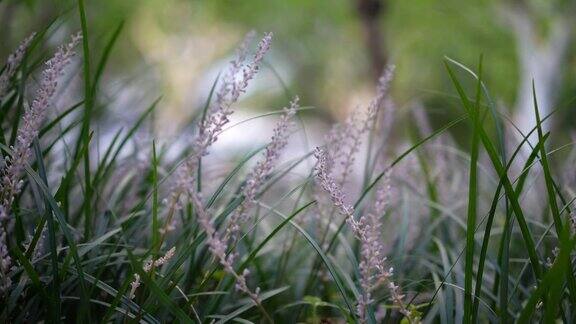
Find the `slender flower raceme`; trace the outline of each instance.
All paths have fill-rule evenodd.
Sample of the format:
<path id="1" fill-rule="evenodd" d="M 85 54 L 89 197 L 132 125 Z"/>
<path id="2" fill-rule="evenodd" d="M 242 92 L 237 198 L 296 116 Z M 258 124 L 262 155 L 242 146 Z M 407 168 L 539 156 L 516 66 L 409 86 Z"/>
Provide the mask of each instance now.
<path id="1" fill-rule="evenodd" d="M 231 61 L 228 70 L 221 79 L 219 88 L 215 95 L 215 100 L 210 106 L 205 117 L 201 123 L 198 133 L 192 145 L 192 155 L 188 157 L 178 171 L 177 180 L 171 191 L 170 200 L 170 205 L 180 209 L 179 200 L 182 194 L 186 193 L 190 196 L 191 190 L 195 190 L 196 174 L 199 164 L 200 158 L 207 155 L 209 147 L 216 141 L 223 128 L 229 121 L 229 116 L 233 113 L 232 105 L 237 102 L 241 94 L 246 91 L 249 81 L 254 78 L 257 72 L 265 54 L 269 50 L 272 38 L 272 34 L 268 32 L 260 42 L 257 50 L 250 63 L 246 63 L 247 55 L 247 48 L 249 43 L 254 36 L 253 33 L 249 33 L 238 49 L 235 59 Z M 165 230 L 169 231 L 175 227 L 173 222 L 168 220 Z"/>
<path id="2" fill-rule="evenodd" d="M 74 55 L 74 50 L 82 36 L 76 34 L 68 44 L 61 46 L 53 57 L 45 63 L 46 67 L 42 73 L 42 79 L 35 98 L 30 106 L 26 107 L 21 125 L 18 129 L 15 145 L 11 147 L 12 151 L 11 156 L 5 158 L 5 166 L 0 172 L 0 254 L 2 258 L 2 264 L 0 271 L 4 285 L 8 284 L 7 271 L 11 265 L 11 261 L 7 253 L 7 231 L 11 226 L 10 210 L 14 199 L 21 191 L 22 183 L 20 179 L 31 156 L 31 144 L 38 135 L 42 123 L 58 85 L 58 80 Z"/>
<path id="3" fill-rule="evenodd" d="M 253 37 L 253 33 L 249 33 L 239 48 L 235 58 L 230 64 L 229 68 L 222 78 L 218 90 L 215 95 L 215 100 L 209 108 L 206 115 L 200 125 L 199 132 L 192 145 L 193 153 L 186 160 L 178 171 L 178 179 L 171 191 L 171 207 L 180 208 L 179 203 L 180 195 L 185 194 L 190 200 L 196 213 L 199 224 L 206 234 L 208 249 L 223 267 L 225 271 L 234 277 L 236 282 L 236 289 L 245 293 L 259 305 L 258 288 L 253 292 L 247 287 L 246 278 L 249 273 L 247 269 L 240 274 L 235 271 L 234 266 L 236 254 L 232 253 L 227 254 L 228 246 L 228 239 L 225 234 L 221 234 L 216 230 L 209 212 L 202 201 L 202 197 L 196 186 L 196 174 L 199 164 L 200 158 L 207 155 L 209 147 L 216 141 L 223 128 L 229 121 L 229 116 L 233 113 L 232 106 L 246 90 L 249 82 L 256 74 L 265 54 L 269 50 L 273 34 L 267 33 L 259 43 L 258 47 L 250 62 L 246 63 L 248 44 Z M 253 186 L 267 176 L 272 162 L 260 164 L 260 172 L 253 173 Z M 279 148 L 275 147 L 276 151 L 270 150 L 267 154 L 269 160 L 276 159 Z M 284 145 L 284 129 L 274 136 L 279 136 L 278 142 Z M 175 226 L 168 220 L 166 229 L 170 230 Z M 289 115 L 293 115 L 295 109 L 289 109 Z M 248 199 L 252 203 L 255 197 Z M 298 105 L 296 99 L 294 106 Z"/>
<path id="4" fill-rule="evenodd" d="M 210 108 L 208 114 L 200 127 L 200 132 L 196 139 L 194 146 L 195 152 L 200 156 L 204 156 L 208 154 L 208 147 L 216 141 L 225 124 L 229 123 L 229 117 L 233 112 L 231 106 L 238 101 L 241 94 L 245 93 L 250 80 L 253 79 L 257 72 L 265 54 L 269 50 L 272 38 L 272 34 L 268 32 L 260 42 L 251 62 L 245 64 L 247 43 L 253 38 L 253 34 L 250 33 L 240 47 L 237 54 L 237 58 L 230 63 L 230 68 L 224 76 L 219 89 L 216 94 L 216 99 L 214 103 Z M 241 74 L 240 78 L 237 74 Z"/>
<path id="5" fill-rule="evenodd" d="M 8 215 L 4 207 L 5 206 L 0 205 L 0 277 L 0 297 L 2 294 L 2 292 L 6 290 L 12 283 L 11 279 L 7 275 L 11 267 L 12 262 L 10 256 L 8 252 L 7 239 L 7 233 L 4 225 L 8 220 Z"/>
<path id="6" fill-rule="evenodd" d="M 32 41 L 34 39 L 35 33 L 32 33 L 30 36 L 23 40 L 21 44 L 18 47 L 8 58 L 5 70 L 0 76 L 0 102 L 5 95 L 9 85 L 10 80 L 16 72 L 18 67 L 22 61 L 26 52 Z"/>
<path id="7" fill-rule="evenodd" d="M 393 267 L 387 268 L 385 263 L 387 259 L 383 254 L 384 247 L 382 243 L 381 236 L 382 223 L 381 218 L 384 214 L 388 205 L 390 188 L 389 183 L 388 173 L 386 173 L 376 191 L 372 210 L 360 218 L 361 231 L 356 235 L 361 242 L 360 254 L 361 252 L 361 261 L 359 265 L 361 277 L 360 281 L 363 291 L 363 295 L 358 304 L 358 313 L 365 318 L 367 308 L 373 301 L 371 297 L 371 292 L 384 284 L 389 288 L 392 299 L 395 305 L 399 306 L 400 310 L 403 314 L 408 315 L 403 303 L 403 295 L 399 294 L 399 289 L 391 280 L 393 273 Z"/>
<path id="8" fill-rule="evenodd" d="M 343 124 L 336 124 L 329 132 L 326 138 L 328 152 L 332 157 L 337 166 L 341 168 L 341 174 L 337 180 L 341 186 L 344 185 L 352 170 L 356 155 L 361 145 L 363 135 L 367 133 L 374 126 L 374 122 L 379 111 L 383 106 L 387 97 L 389 86 L 394 74 L 394 66 L 389 66 L 384 71 L 378 82 L 375 96 L 370 102 L 364 114 L 358 110 L 354 110 L 349 117 L 345 120 Z"/>
<path id="9" fill-rule="evenodd" d="M 199 223 L 206 234 L 208 247 L 211 253 L 223 267 L 226 272 L 234 277 L 236 282 L 235 287 L 237 290 L 243 292 L 259 305 L 260 301 L 258 296 L 259 288 L 252 292 L 247 285 L 246 278 L 249 274 L 248 269 L 245 269 L 243 273 L 239 274 L 234 268 L 235 259 L 237 255 L 234 253 L 227 254 L 228 244 L 217 231 L 213 223 L 211 215 L 206 211 L 201 200 L 201 198 L 198 192 L 192 192 L 190 199 L 196 211 Z"/>
<path id="10" fill-rule="evenodd" d="M 237 239 L 237 235 L 240 230 L 240 226 L 248 220 L 248 211 L 255 204 L 258 191 L 261 186 L 269 176 L 279 158 L 280 154 L 287 144 L 287 140 L 289 132 L 293 124 L 291 120 L 299 107 L 299 100 L 297 96 L 291 103 L 289 107 L 284 108 L 284 112 L 273 131 L 273 135 L 270 142 L 266 147 L 263 155 L 263 159 L 258 162 L 247 178 L 246 183 L 243 189 L 244 200 L 240 206 L 236 208 L 224 233 L 220 233 L 215 229 L 212 219 L 205 209 L 197 192 L 192 193 L 191 199 L 197 213 L 199 222 L 207 236 L 207 243 L 212 254 L 218 259 L 219 263 L 223 266 L 225 271 L 234 277 L 236 281 L 236 289 L 246 294 L 257 303 L 259 303 L 258 295 L 259 287 L 254 292 L 250 290 L 246 282 L 246 278 L 249 274 L 249 270 L 245 269 L 242 273 L 238 274 L 234 268 L 235 261 L 238 257 L 237 253 L 229 251 L 230 243 L 234 244 Z"/>
<path id="11" fill-rule="evenodd" d="M 52 58 L 45 63 L 46 67 L 42 74 L 42 79 L 35 98 L 30 106 L 26 108 L 23 116 L 22 125 L 18 128 L 16 140 L 15 144 L 12 148 L 12 156 L 6 159 L 6 166 L 2 173 L 2 177 L 0 181 L 2 185 L 0 192 L 0 202 L 8 212 L 14 196 L 20 192 L 21 186 L 19 179 L 23 172 L 31 154 L 30 147 L 34 139 L 39 133 L 41 124 L 51 103 L 52 98 L 58 86 L 58 80 L 71 59 L 75 54 L 73 50 L 81 38 L 81 35 L 75 35 L 69 44 L 61 47 Z"/>
<path id="12" fill-rule="evenodd" d="M 143 267 L 144 272 L 148 273 L 154 269 L 159 267 L 166 263 L 174 256 L 176 251 L 175 247 L 168 250 L 164 256 L 157 259 L 153 261 L 147 261 Z M 129 296 L 132 300 L 135 297 L 135 293 L 141 282 L 141 278 L 139 274 L 135 273 L 134 275 L 134 279 L 130 285 L 131 289 Z"/>
<path id="13" fill-rule="evenodd" d="M 292 118 L 296 113 L 299 106 L 299 98 L 295 97 L 288 107 L 284 107 L 284 112 L 275 127 L 273 133 L 270 143 L 266 147 L 263 155 L 263 159 L 258 162 L 247 178 L 243 190 L 244 199 L 242 203 L 234 212 L 230 220 L 227 230 L 226 237 L 230 237 L 233 242 L 237 239 L 237 234 L 241 225 L 247 221 L 247 212 L 253 206 L 256 201 L 256 196 L 260 188 L 273 169 L 282 151 L 287 144 L 288 134 L 293 125 Z"/>
<path id="14" fill-rule="evenodd" d="M 354 207 L 348 204 L 342 189 L 330 173 L 334 162 L 325 149 L 317 147 L 314 154 L 318 162 L 315 168 L 317 178 L 321 186 L 329 195 L 332 202 L 340 214 L 344 216 L 354 235 L 360 242 L 360 248 L 361 260 L 359 265 L 360 271 L 360 283 L 362 287 L 363 293 L 358 302 L 357 308 L 359 317 L 365 322 L 367 318 L 367 308 L 373 301 L 371 297 L 373 291 L 383 285 L 388 287 L 392 300 L 402 314 L 412 321 L 414 316 L 406 307 L 403 301 L 403 296 L 399 291 L 399 287 L 390 280 L 394 270 L 385 266 L 386 259 L 383 255 L 383 245 L 381 239 L 381 229 L 382 225 L 380 219 L 386 210 L 389 188 L 387 181 L 383 181 L 376 192 L 374 204 L 370 212 L 361 216 L 357 221 L 354 217 Z"/>
<path id="15" fill-rule="evenodd" d="M 339 213 L 345 216 L 347 222 L 355 233 L 358 233 L 360 224 L 354 219 L 354 207 L 351 205 L 345 202 L 345 195 L 342 189 L 332 175 L 334 161 L 328 153 L 326 149 L 317 147 L 315 150 L 314 155 L 317 160 L 317 163 L 315 167 L 316 177 L 323 190 L 329 195 L 332 202 L 338 209 Z"/>
<path id="16" fill-rule="evenodd" d="M 338 123 L 333 126 L 325 137 L 325 147 L 326 153 L 332 162 L 330 174 L 336 184 L 342 187 L 345 185 L 352 171 L 355 160 L 362 143 L 363 136 L 374 127 L 376 119 L 381 108 L 385 107 L 389 86 L 394 73 L 394 66 L 389 66 L 384 71 L 379 80 L 376 90 L 376 95 L 369 103 L 367 109 L 363 112 L 359 109 L 355 109 L 346 119 L 343 123 Z M 314 186 L 314 196 L 317 203 L 317 219 L 320 223 L 332 214 L 333 208 L 319 186 Z M 317 226 L 319 236 L 325 235 L 326 228 Z"/>

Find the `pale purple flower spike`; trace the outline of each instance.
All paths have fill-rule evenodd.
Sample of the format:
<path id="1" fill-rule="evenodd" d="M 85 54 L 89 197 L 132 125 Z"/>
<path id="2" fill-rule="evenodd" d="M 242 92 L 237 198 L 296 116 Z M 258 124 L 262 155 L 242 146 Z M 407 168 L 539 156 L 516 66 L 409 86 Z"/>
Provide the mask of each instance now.
<path id="1" fill-rule="evenodd" d="M 259 66 L 262 60 L 264 55 L 269 49 L 272 37 L 272 33 L 267 33 L 259 44 L 258 49 L 250 63 L 246 63 L 247 51 L 248 45 L 254 37 L 254 33 L 250 32 L 245 38 L 237 50 L 236 58 L 230 62 L 229 68 L 222 78 L 218 90 L 215 95 L 215 100 L 209 108 L 206 116 L 199 128 L 199 132 L 192 146 L 193 152 L 179 169 L 178 172 L 177 180 L 171 191 L 171 205 L 177 208 L 181 207 L 178 202 L 181 194 L 186 193 L 190 194 L 190 190 L 195 190 L 194 185 L 196 178 L 196 172 L 200 158 L 208 154 L 208 149 L 217 139 L 218 135 L 222 132 L 223 128 L 229 121 L 229 117 L 233 112 L 231 106 L 238 101 L 240 95 L 245 92 L 249 82 L 259 70 Z M 166 224 L 166 230 L 170 230 L 174 228 L 174 224 Z M 238 77 L 241 72 L 242 76 Z"/>
<path id="2" fill-rule="evenodd" d="M 7 233 L 4 227 L 8 220 L 8 215 L 4 207 L 5 206 L 0 205 L 0 277 L 0 296 L 12 283 L 11 279 L 7 275 L 10 270 L 12 262 L 8 252 L 7 239 Z"/>
<path id="3" fill-rule="evenodd" d="M 330 196 L 331 201 L 338 209 L 339 213 L 346 217 L 346 221 L 355 236 L 360 242 L 361 255 L 360 270 L 360 281 L 363 291 L 357 306 L 358 314 L 362 319 L 366 319 L 368 306 L 372 303 L 371 292 L 383 284 L 387 286 L 390 292 L 392 300 L 404 315 L 410 316 L 410 312 L 403 303 L 403 297 L 398 288 L 391 280 L 393 273 L 393 268 L 386 268 L 385 263 L 386 259 L 383 255 L 383 246 L 381 240 L 381 219 L 386 209 L 390 189 L 386 176 L 376 191 L 374 206 L 372 211 L 361 216 L 357 221 L 354 217 L 354 207 L 346 203 L 344 194 L 341 188 L 332 177 L 329 172 L 332 163 L 325 149 L 316 148 L 314 155 L 318 161 L 316 168 L 316 175 L 322 187 Z"/>
<path id="4" fill-rule="evenodd" d="M 81 38 L 80 34 L 73 36 L 70 43 L 59 48 L 55 55 L 45 63 L 46 67 L 42 74 L 42 79 L 35 98 L 30 106 L 26 107 L 21 125 L 18 129 L 16 142 L 12 149 L 13 150 L 12 157 L 6 159 L 6 165 L 1 178 L 2 188 L 0 192 L 0 202 L 8 211 L 14 196 L 20 192 L 21 184 L 19 180 L 30 157 L 31 151 L 30 147 L 34 139 L 39 133 L 41 124 L 45 116 L 51 100 L 56 90 L 59 78 L 63 73 L 64 68 L 70 63 L 70 59 L 75 55 L 73 49 L 77 45 Z"/>
<path id="5" fill-rule="evenodd" d="M 201 194 L 196 187 L 196 175 L 200 158 L 207 155 L 209 147 L 216 141 L 223 128 L 229 121 L 229 116 L 233 113 L 232 106 L 246 90 L 249 82 L 256 74 L 265 55 L 269 50 L 272 38 L 272 33 L 267 33 L 259 43 L 258 47 L 250 62 L 246 63 L 248 45 L 255 34 L 250 32 L 237 50 L 236 58 L 230 62 L 230 67 L 221 79 L 219 87 L 215 94 L 215 98 L 199 128 L 199 132 L 192 145 L 193 153 L 178 170 L 178 179 L 171 191 L 170 198 L 170 205 L 175 209 L 181 208 L 179 201 L 185 193 L 194 207 L 200 225 L 207 235 L 207 243 L 210 251 L 224 268 L 224 270 L 236 279 L 236 289 L 245 293 L 258 304 L 258 287 L 253 293 L 247 285 L 246 278 L 250 272 L 246 269 L 240 275 L 234 270 L 234 263 L 237 255 L 233 253 L 227 254 L 229 237 L 238 231 L 238 227 L 233 225 L 231 230 L 221 234 L 216 231 L 209 213 L 203 204 Z M 266 148 L 264 160 L 258 163 L 256 167 L 249 176 L 244 189 L 245 201 L 233 217 L 237 220 L 244 218 L 247 209 L 254 203 L 257 190 L 269 174 L 282 149 L 286 144 L 287 133 L 290 125 L 289 120 L 295 113 L 298 107 L 297 97 L 286 110 L 274 132 L 273 140 Z M 164 231 L 169 231 L 175 228 L 174 221 L 167 220 Z"/>
<path id="6" fill-rule="evenodd" d="M 339 177 L 335 177 L 340 186 L 344 185 L 351 172 L 355 161 L 356 155 L 361 145 L 363 135 L 367 133 L 374 125 L 378 113 L 384 105 L 388 92 L 390 83 L 394 74 L 395 67 L 393 65 L 386 68 L 379 80 L 376 91 L 376 95 L 370 102 L 365 112 L 361 113 L 358 109 L 353 111 L 343 123 L 334 125 L 327 135 L 325 140 L 328 153 L 334 161 L 336 167 L 341 167 Z"/>
<path id="7" fill-rule="evenodd" d="M 14 197 L 20 193 L 22 183 L 20 179 L 31 156 L 31 151 L 30 147 L 33 141 L 38 135 L 42 123 L 58 85 L 58 80 L 71 59 L 75 54 L 73 50 L 81 40 L 81 34 L 73 35 L 71 42 L 59 48 L 55 55 L 45 63 L 46 67 L 42 73 L 42 79 L 35 98 L 30 106 L 26 107 L 21 125 L 18 129 L 16 141 L 12 148 L 12 156 L 6 157 L 4 169 L 0 171 L 0 225 L 0 273 L 1 278 L 0 291 L 6 288 L 11 284 L 7 274 L 11 266 L 11 260 L 7 252 L 7 230 L 11 227 L 10 210 Z M 19 54 L 12 58 L 13 62 L 19 59 Z"/>
<path id="8" fill-rule="evenodd" d="M 344 125 L 338 125 L 332 129 L 327 138 L 327 146 L 315 149 L 314 155 L 317 160 L 315 170 L 318 183 L 329 196 L 332 203 L 344 217 L 355 236 L 360 242 L 360 282 L 363 292 L 357 304 L 357 311 L 361 320 L 365 322 L 367 318 L 367 308 L 373 302 L 372 295 L 373 291 L 384 284 L 389 290 L 393 302 L 399 309 L 401 313 L 410 318 L 411 314 L 402 301 L 404 296 L 399 292 L 399 287 L 392 282 L 393 268 L 386 268 L 386 258 L 383 254 L 384 247 L 381 238 L 381 218 L 386 210 L 390 188 L 387 172 L 377 189 L 371 211 L 361 216 L 356 220 L 354 216 L 354 207 L 346 202 L 346 198 L 342 188 L 346 178 L 351 171 L 355 153 L 358 151 L 361 135 L 370 129 L 372 121 L 376 116 L 379 109 L 383 104 L 388 90 L 388 86 L 392 77 L 393 67 L 387 69 L 379 81 L 376 97 L 370 102 L 365 118 L 360 119 L 354 115 L 348 118 Z M 336 164 L 336 160 L 340 161 L 340 165 L 343 169 L 341 178 L 338 182 L 333 175 Z"/>
<path id="9" fill-rule="evenodd" d="M 270 143 L 266 146 L 263 159 L 258 162 L 252 171 L 248 176 L 243 190 L 244 200 L 240 206 L 235 211 L 230 220 L 227 230 L 226 237 L 236 241 L 238 232 L 241 225 L 246 222 L 248 216 L 247 211 L 253 206 L 256 201 L 256 196 L 261 186 L 270 174 L 276 163 L 282 151 L 287 144 L 288 133 L 293 126 L 292 118 L 296 113 L 299 106 L 299 99 L 297 96 L 290 102 L 290 106 L 285 108 L 280 120 L 274 129 Z"/>
<path id="10" fill-rule="evenodd" d="M 236 289 L 246 294 L 256 302 L 259 302 L 258 296 L 259 292 L 259 287 L 253 293 L 246 284 L 246 277 L 250 274 L 247 268 L 239 275 L 234 268 L 234 263 L 238 255 L 234 252 L 227 252 L 229 247 L 229 242 L 235 243 L 238 238 L 238 234 L 240 230 L 240 226 L 248 220 L 248 210 L 256 203 L 256 196 L 260 187 L 271 173 L 275 165 L 279 158 L 280 154 L 287 144 L 287 140 L 289 132 L 293 125 L 291 120 L 299 107 L 299 98 L 297 96 L 285 110 L 275 128 L 270 142 L 266 147 L 262 160 L 258 162 L 247 178 L 245 186 L 243 188 L 244 200 L 240 206 L 234 211 L 227 228 L 225 232 L 221 234 L 217 232 L 211 220 L 210 216 L 206 211 L 197 192 L 193 194 L 191 199 L 197 213 L 199 222 L 201 226 L 207 234 L 207 242 L 211 253 L 218 259 L 224 270 L 236 279 Z"/>
<path id="11" fill-rule="evenodd" d="M 314 155 L 317 160 L 317 163 L 315 167 L 316 176 L 321 186 L 329 195 L 332 202 L 338 209 L 341 214 L 346 217 L 346 221 L 351 227 L 355 234 L 360 231 L 359 224 L 354 218 L 354 207 L 345 202 L 345 194 L 340 186 L 332 176 L 332 169 L 334 162 L 325 148 L 321 148 L 317 147 L 315 150 Z"/>
<path id="12" fill-rule="evenodd" d="M 143 269 L 146 273 L 151 272 L 153 268 L 157 268 L 168 262 L 175 254 L 177 248 L 173 247 L 167 251 L 165 255 L 153 261 L 147 261 L 143 267 Z M 139 274 L 135 272 L 134 276 L 134 280 L 130 283 L 131 289 L 129 294 L 129 298 L 132 299 L 135 297 L 136 289 L 140 286 L 141 282 L 141 278 Z"/>
<path id="13" fill-rule="evenodd" d="M 13 77 L 25 54 L 36 34 L 32 33 L 30 36 L 23 40 L 16 50 L 9 56 L 7 61 L 6 68 L 0 76 L 0 102 L 5 95 L 8 88 L 10 79 Z"/>

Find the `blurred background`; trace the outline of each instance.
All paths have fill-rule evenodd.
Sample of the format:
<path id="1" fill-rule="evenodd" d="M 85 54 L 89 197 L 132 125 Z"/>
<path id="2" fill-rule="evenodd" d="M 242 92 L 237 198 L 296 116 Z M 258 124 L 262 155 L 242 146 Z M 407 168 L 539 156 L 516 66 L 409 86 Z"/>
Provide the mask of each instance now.
<path id="1" fill-rule="evenodd" d="M 443 125 L 462 113 L 443 63 L 446 56 L 476 70 L 481 53 L 484 57 L 484 79 L 498 108 L 525 130 L 531 124 L 531 79 L 535 81 L 541 109 L 546 113 L 556 106 L 562 106 L 550 127 L 569 132 L 574 122 L 572 99 L 576 93 L 576 0 L 490 0 L 471 1 L 451 0 L 249 0 L 114 0 L 96 1 L 86 0 L 92 52 L 100 56 L 107 41 L 116 30 L 122 29 L 111 55 L 100 93 L 98 112 L 111 123 L 131 118 L 157 97 L 162 96 L 161 107 L 157 112 L 156 127 L 161 133 L 171 135 L 204 104 L 214 80 L 234 53 L 234 48 L 248 31 L 274 32 L 274 43 L 264 68 L 236 108 L 238 120 L 275 110 L 287 104 L 289 97 L 298 93 L 304 106 L 315 107 L 304 114 L 312 120 L 328 124 L 342 118 L 358 105 L 365 105 L 374 91 L 375 80 L 387 63 L 397 66 L 391 92 L 397 114 L 407 122 L 413 107 L 424 107 L 434 128 Z M 0 58 L 4 61 L 11 50 L 31 32 L 48 29 L 49 41 L 45 46 L 47 52 L 65 40 L 68 35 L 80 29 L 76 1 L 54 0 L 0 0 Z"/>

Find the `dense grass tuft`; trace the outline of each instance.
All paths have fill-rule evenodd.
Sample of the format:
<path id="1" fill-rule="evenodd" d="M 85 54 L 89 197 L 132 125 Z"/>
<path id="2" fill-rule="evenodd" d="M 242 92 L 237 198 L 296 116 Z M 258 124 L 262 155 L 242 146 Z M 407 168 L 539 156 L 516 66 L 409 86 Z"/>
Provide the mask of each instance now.
<path id="1" fill-rule="evenodd" d="M 183 134 L 180 147 L 153 136 L 154 111 L 163 105 L 160 99 L 145 107 L 133 124 L 117 132 L 102 146 L 98 112 L 105 104 L 98 91 L 104 70 L 123 26 L 118 27 L 101 50 L 90 47 L 83 2 L 79 1 L 82 32 L 47 61 L 40 49 L 47 36 L 42 32 L 24 41 L 7 62 L 0 77 L 0 184 L 0 322 L 76 321 L 81 322 L 325 322 L 477 322 L 576 321 L 576 283 L 574 259 L 576 221 L 571 212 L 575 189 L 561 177 L 573 169 L 559 159 L 572 145 L 553 148 L 542 126 L 551 116 L 541 116 L 534 96 L 536 123 L 530 134 L 520 134 L 495 107 L 482 77 L 482 58 L 476 72 L 451 59 L 446 59 L 447 76 L 453 83 L 463 115 L 433 131 L 423 115 L 408 121 L 408 139 L 400 131 L 389 137 L 401 117 L 388 92 L 394 69 L 385 70 L 372 100 L 328 132 L 317 149 L 293 150 L 288 144 L 299 136 L 307 137 L 306 124 L 298 96 L 283 109 L 265 115 L 279 115 L 268 143 L 240 157 L 225 157 L 227 164 L 216 164 L 210 154 L 221 134 L 240 124 L 228 125 L 234 108 L 259 71 L 273 38 L 267 33 L 255 47 L 252 33 L 241 43 L 234 59 L 215 81 L 207 102 Z M 63 83 L 78 74 L 83 78 L 82 99 L 63 107 Z M 469 147 L 457 147 L 449 132 L 455 125 L 467 125 Z"/>

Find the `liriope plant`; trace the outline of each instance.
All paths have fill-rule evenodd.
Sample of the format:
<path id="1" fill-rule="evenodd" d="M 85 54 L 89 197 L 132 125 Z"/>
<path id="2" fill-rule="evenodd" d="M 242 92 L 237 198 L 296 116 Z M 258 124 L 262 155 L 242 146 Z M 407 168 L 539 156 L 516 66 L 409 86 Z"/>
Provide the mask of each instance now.
<path id="1" fill-rule="evenodd" d="M 119 26 L 99 52 L 89 35 L 84 13 L 82 31 L 47 59 L 38 50 L 52 29 L 27 37 L 7 60 L 0 75 L 0 148 L 2 159 L 0 166 L 0 321 L 5 322 L 69 321 L 124 322 L 366 322 L 443 322 L 574 321 L 575 294 L 573 193 L 560 175 L 571 171 L 554 157 L 572 148 L 569 144 L 551 150 L 550 135 L 541 129 L 551 116 L 540 116 L 535 97 L 537 143 L 530 134 L 520 134 L 518 144 L 503 132 L 494 137 L 487 129 L 505 126 L 480 74 L 448 58 L 447 67 L 463 108 L 462 116 L 434 130 L 423 114 L 414 119 L 389 96 L 394 68 L 384 70 L 373 99 L 314 142 L 318 147 L 290 151 L 288 143 L 305 132 L 304 112 L 309 110 L 296 95 L 283 108 L 257 117 L 279 116 L 266 144 L 221 163 L 211 153 L 222 133 L 239 124 L 230 125 L 230 118 L 254 78 L 259 74 L 272 42 L 272 33 L 265 33 L 251 52 L 256 33 L 249 33 L 216 81 L 204 107 L 199 107 L 177 145 L 162 138 L 142 139 L 161 100 L 153 101 L 129 127 L 112 135 L 112 140 L 100 146 L 99 119 L 91 110 L 102 106 L 99 83 L 111 51 L 123 28 Z M 451 127 L 469 123 L 470 147 L 440 140 Z M 61 97 L 68 82 L 84 78 L 83 98 L 65 108 Z M 457 72 L 467 73 L 475 81 L 474 96 L 468 96 Z M 556 164 L 564 167 L 563 173 L 556 173 Z"/>

